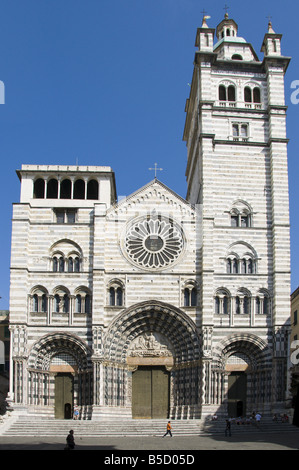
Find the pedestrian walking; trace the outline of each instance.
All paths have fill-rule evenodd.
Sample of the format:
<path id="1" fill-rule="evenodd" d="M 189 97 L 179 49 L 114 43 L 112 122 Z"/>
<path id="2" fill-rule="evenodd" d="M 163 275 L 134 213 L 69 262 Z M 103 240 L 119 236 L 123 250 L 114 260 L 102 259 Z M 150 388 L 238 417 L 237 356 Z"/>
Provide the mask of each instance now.
<path id="1" fill-rule="evenodd" d="M 225 435 L 226 436 L 228 435 L 231 436 L 231 424 L 229 420 L 227 418 L 226 422 Z"/>
<path id="2" fill-rule="evenodd" d="M 171 423 L 172 422 L 168 421 L 167 426 L 167 430 L 163 437 L 164 437 L 168 434 L 170 434 L 171 438 L 172 436 L 172 431 L 171 433 L 172 426 L 171 428 Z"/>
<path id="3" fill-rule="evenodd" d="M 74 431 L 72 430 L 70 430 L 68 435 L 66 439 L 67 447 L 66 445 L 65 450 L 73 450 L 75 446 L 74 435 Z"/>

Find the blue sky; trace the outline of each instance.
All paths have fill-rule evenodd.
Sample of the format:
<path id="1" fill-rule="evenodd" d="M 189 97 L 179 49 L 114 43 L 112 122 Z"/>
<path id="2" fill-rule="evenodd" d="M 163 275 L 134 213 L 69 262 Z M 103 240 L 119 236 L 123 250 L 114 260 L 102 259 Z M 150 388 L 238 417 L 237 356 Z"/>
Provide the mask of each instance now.
<path id="1" fill-rule="evenodd" d="M 5 104 L 0 105 L 1 207 L 1 223 L 0 237 L 2 252 L 0 271 L 0 309 L 9 309 L 9 277 L 12 204 L 19 201 L 20 185 L 15 171 L 23 164 L 58 164 L 109 165 L 115 170 L 118 196 L 128 195 L 151 180 L 155 174 L 147 169 L 156 163 L 164 170 L 158 174 L 159 179 L 184 198 L 186 194 L 185 170 L 187 153 L 182 139 L 185 117 L 184 108 L 192 76 L 196 29 L 201 25 L 203 8 L 210 15 L 209 26 L 214 27 L 224 18 L 225 1 L 172 0 L 0 0 L 0 78 L 5 86 Z M 288 107 L 287 135 L 290 140 L 288 148 L 291 222 L 292 290 L 299 286 L 299 255 L 298 232 L 299 218 L 297 181 L 299 137 L 298 126 L 299 106 L 291 103 L 291 81 L 299 80 L 297 22 L 299 15 L 299 3 L 288 0 L 282 2 L 250 0 L 250 8 L 246 2 L 227 1 L 229 16 L 238 23 L 240 36 L 251 42 L 261 60 L 260 50 L 270 14 L 275 32 L 282 33 L 282 54 L 293 57 L 285 81 L 286 103 Z"/>

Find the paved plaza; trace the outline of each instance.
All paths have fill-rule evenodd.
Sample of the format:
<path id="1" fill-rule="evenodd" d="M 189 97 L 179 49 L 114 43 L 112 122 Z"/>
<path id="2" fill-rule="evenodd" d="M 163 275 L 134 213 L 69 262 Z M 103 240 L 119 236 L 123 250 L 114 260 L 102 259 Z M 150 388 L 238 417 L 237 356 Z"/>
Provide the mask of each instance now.
<path id="1" fill-rule="evenodd" d="M 173 453 L 180 450 L 180 455 L 190 454 L 194 451 L 195 461 L 198 456 L 197 451 L 230 450 L 299 450 L 299 432 L 287 432 L 285 433 L 250 433 L 234 434 L 230 437 L 226 437 L 221 434 L 178 437 L 174 433 L 173 437 L 134 437 L 93 438 L 75 437 L 76 446 L 74 451 L 83 450 L 96 450 L 101 452 L 103 459 L 113 458 L 113 455 L 121 455 L 123 451 L 125 455 L 129 455 L 131 450 L 134 457 L 134 451 L 138 451 L 136 455 L 142 454 L 146 460 L 148 454 L 161 452 L 162 454 Z M 6 437 L 0 436 L 0 450 L 64 450 L 65 442 L 62 438 L 44 437 Z M 112 464 L 117 462 L 109 462 Z"/>

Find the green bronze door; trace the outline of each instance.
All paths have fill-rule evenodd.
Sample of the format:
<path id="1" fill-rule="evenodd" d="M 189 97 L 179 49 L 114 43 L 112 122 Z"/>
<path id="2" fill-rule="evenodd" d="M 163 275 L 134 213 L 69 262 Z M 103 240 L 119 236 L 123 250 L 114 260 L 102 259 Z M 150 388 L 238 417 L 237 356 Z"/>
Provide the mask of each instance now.
<path id="1" fill-rule="evenodd" d="M 55 378 L 55 419 L 72 419 L 73 397 L 73 375 L 64 373 L 58 373 Z"/>
<path id="2" fill-rule="evenodd" d="M 244 416 L 246 413 L 246 402 L 247 380 L 247 376 L 245 372 L 238 371 L 236 372 L 231 372 L 228 378 L 228 411 L 229 417 L 235 417 Z"/>
<path id="3" fill-rule="evenodd" d="M 133 373 L 132 380 L 132 414 L 133 418 L 153 419 L 154 418 L 168 418 L 169 410 L 169 374 L 164 367 L 140 367 Z"/>

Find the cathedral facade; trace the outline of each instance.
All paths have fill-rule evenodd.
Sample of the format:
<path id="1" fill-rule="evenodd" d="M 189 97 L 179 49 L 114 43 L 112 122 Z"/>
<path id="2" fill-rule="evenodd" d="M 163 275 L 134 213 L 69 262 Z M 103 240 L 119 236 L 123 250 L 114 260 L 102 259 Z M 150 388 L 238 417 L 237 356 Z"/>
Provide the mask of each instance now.
<path id="1" fill-rule="evenodd" d="M 187 102 L 184 135 L 187 147 L 187 196 L 184 200 L 156 178 L 130 196 L 117 202 L 114 174 L 110 167 L 25 165 L 17 172 L 21 183 L 20 203 L 14 204 L 12 227 L 10 320 L 11 340 L 11 367 L 9 399 L 13 409 L 60 418 L 70 418 L 77 408 L 81 419 L 101 419 L 106 417 L 191 419 L 217 413 L 224 416 L 245 415 L 257 410 L 265 414 L 284 411 L 288 403 L 289 372 L 290 260 L 286 120 L 284 96 L 284 75 L 290 59 L 281 55 L 281 35 L 275 33 L 270 24 L 262 45 L 263 61 L 259 60 L 251 44 L 239 37 L 237 24 L 226 15 L 215 32 L 205 21 L 197 31 L 193 77 Z"/>

